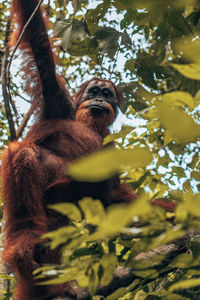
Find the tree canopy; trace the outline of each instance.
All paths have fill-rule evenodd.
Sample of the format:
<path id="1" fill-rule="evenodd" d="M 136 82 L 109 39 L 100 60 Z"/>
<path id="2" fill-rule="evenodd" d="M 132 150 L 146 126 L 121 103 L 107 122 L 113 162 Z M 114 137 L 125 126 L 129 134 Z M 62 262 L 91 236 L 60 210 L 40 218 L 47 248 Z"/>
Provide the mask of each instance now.
<path id="1" fill-rule="evenodd" d="M 200 5 L 198 0 L 134 0 L 99 0 L 95 1 L 83 0 L 54 0 L 43 3 L 49 22 L 49 34 L 52 40 L 53 48 L 58 57 L 58 71 L 65 78 L 67 87 L 72 94 L 80 83 L 94 76 L 109 79 L 119 86 L 125 97 L 121 110 L 126 114 L 127 120 L 119 132 L 114 132 L 105 138 L 104 144 L 115 141 L 115 149 L 107 148 L 97 155 L 88 156 L 85 160 L 77 161 L 66 169 L 66 173 L 76 179 L 95 181 L 107 179 L 117 172 L 121 173 L 122 180 L 128 183 L 138 195 L 133 204 L 112 206 L 106 211 L 99 200 L 86 198 L 81 200 L 78 207 L 70 203 L 54 205 L 55 210 L 69 217 L 71 225 L 46 234 L 52 248 L 62 245 L 63 263 L 59 266 L 47 266 L 35 271 L 36 277 L 47 283 L 60 283 L 76 279 L 80 288 L 88 287 L 90 295 L 95 295 L 93 299 L 101 299 L 99 295 L 103 295 L 107 299 L 132 299 L 137 300 L 172 299 L 200 299 L 199 285 L 200 281 L 200 242 L 199 238 L 200 222 L 200 162 L 199 158 L 200 114 L 199 108 L 200 100 Z M 7 72 L 12 50 L 8 48 L 8 36 L 13 27 L 10 23 L 9 15 L 10 1 L 1 1 L 0 6 L 0 65 L 1 69 L 0 114 L 0 146 L 2 150 L 10 140 L 24 135 L 28 126 L 34 121 L 30 118 L 34 111 L 23 112 L 21 108 L 26 102 L 28 111 L 30 100 L 26 94 L 20 56 L 17 50 L 9 72 Z M 174 212 L 166 212 L 160 207 L 150 205 L 153 199 L 159 199 L 176 208 Z M 126 282 L 113 288 L 109 285 L 113 277 Z M 116 275 L 116 270 L 119 266 L 126 270 L 125 276 Z M 2 299 L 10 299 L 7 291 L 2 294 Z M 81 295 L 79 299 L 88 299 Z"/>

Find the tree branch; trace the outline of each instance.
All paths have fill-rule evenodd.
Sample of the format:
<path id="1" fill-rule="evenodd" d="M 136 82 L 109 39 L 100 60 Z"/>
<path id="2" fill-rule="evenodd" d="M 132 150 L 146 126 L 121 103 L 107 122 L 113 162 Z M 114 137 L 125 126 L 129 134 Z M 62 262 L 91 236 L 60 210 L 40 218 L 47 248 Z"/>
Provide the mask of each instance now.
<path id="1" fill-rule="evenodd" d="M 15 127 L 14 123 L 11 109 L 10 104 L 10 98 L 9 93 L 7 89 L 8 88 L 7 83 L 8 85 L 7 75 L 6 68 L 7 70 L 8 60 L 8 39 L 10 32 L 10 21 L 9 19 L 7 23 L 6 30 L 4 44 L 4 54 L 2 58 L 1 72 L 2 82 L 2 90 L 4 102 L 6 117 L 8 121 L 10 133 L 10 139 L 11 141 L 15 139 L 16 139 L 16 134 Z"/>
<path id="2" fill-rule="evenodd" d="M 22 134 L 25 127 L 26 127 L 27 123 L 29 120 L 35 109 L 35 106 L 32 105 L 26 114 L 20 125 L 17 130 L 16 134 L 17 138 L 21 137 Z"/>
<path id="3" fill-rule="evenodd" d="M 114 274 L 113 279 L 108 286 L 100 287 L 97 290 L 95 295 L 106 297 L 116 291 L 117 289 L 130 286 L 129 291 L 133 291 L 159 278 L 161 278 L 171 272 L 177 270 L 177 268 L 170 268 L 166 270 L 166 268 L 169 264 L 172 258 L 181 253 L 183 253 L 187 250 L 185 246 L 186 242 L 187 241 L 196 236 L 199 235 L 199 232 L 190 231 L 181 238 L 174 241 L 166 245 L 162 245 L 158 247 L 151 251 L 140 253 L 133 259 L 137 261 L 144 260 L 150 260 L 154 256 L 158 254 L 165 256 L 164 261 L 159 265 L 155 267 L 159 272 L 159 276 L 156 278 L 146 278 L 143 280 L 132 273 L 131 270 L 127 269 L 121 267 L 117 268 Z M 77 300 L 92 300 L 92 298 L 86 289 L 77 288 L 76 291 L 77 296 Z M 57 297 L 50 300 L 74 300 L 74 298 L 69 296 L 63 297 Z M 138 283 L 134 284 L 134 281 L 138 279 L 142 280 Z M 131 288 L 132 283 L 133 287 Z"/>

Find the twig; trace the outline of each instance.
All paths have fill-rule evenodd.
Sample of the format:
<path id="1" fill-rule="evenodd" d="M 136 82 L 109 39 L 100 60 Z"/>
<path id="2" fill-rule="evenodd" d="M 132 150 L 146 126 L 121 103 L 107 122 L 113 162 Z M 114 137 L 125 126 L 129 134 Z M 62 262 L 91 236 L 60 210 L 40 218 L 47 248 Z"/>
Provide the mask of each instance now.
<path id="1" fill-rule="evenodd" d="M 40 0 L 35 8 L 33 12 L 24 26 L 22 31 L 15 46 L 13 51 L 10 57 L 10 59 L 8 65 L 7 71 L 8 85 L 8 90 L 10 95 L 10 99 L 11 99 L 10 82 L 10 69 L 13 58 L 16 51 L 20 43 L 27 28 L 31 21 L 35 15 L 37 11 L 40 7 L 42 3 L 45 0 Z"/>
<path id="2" fill-rule="evenodd" d="M 50 0 L 48 0 L 47 9 L 47 16 L 49 16 L 50 10 Z"/>
<path id="3" fill-rule="evenodd" d="M 32 102 L 32 101 L 27 99 L 21 95 L 17 92 L 15 90 L 15 94 L 19 97 L 26 102 L 31 104 Z"/>
<path id="4" fill-rule="evenodd" d="M 23 133 L 24 129 L 25 128 L 27 124 L 35 109 L 35 107 L 36 106 L 32 105 L 24 117 L 24 118 L 21 123 L 17 130 L 16 134 L 17 138 L 21 137 L 22 133 Z"/>
<path id="5" fill-rule="evenodd" d="M 27 28 L 30 23 L 35 15 L 37 11 L 40 7 L 42 3 L 45 0 L 40 0 L 33 12 L 24 26 L 22 31 L 19 37 L 15 47 L 11 55 L 10 60 L 8 66 L 8 75 L 10 72 L 10 67 L 15 53 L 20 43 Z"/>
<path id="6" fill-rule="evenodd" d="M 13 84 L 14 87 L 12 89 L 13 94 L 17 95 L 19 97 L 23 100 L 26 101 L 26 102 L 31 104 L 32 102 L 33 101 L 29 100 L 21 95 L 20 94 L 16 89 L 18 88 L 16 84 Z"/>
<path id="7" fill-rule="evenodd" d="M 185 18 L 184 17 L 183 15 L 182 17 L 183 21 L 191 34 L 193 35 L 193 38 L 195 36 L 192 30 L 192 29 Z"/>
<path id="8" fill-rule="evenodd" d="M 119 47 L 116 53 L 114 61 L 112 70 L 110 76 L 110 80 L 112 80 L 112 76 L 114 72 L 117 62 L 119 54 L 120 49 Z"/>
<path id="9" fill-rule="evenodd" d="M 6 117 L 8 121 L 10 133 L 10 139 L 11 141 L 15 139 L 16 139 L 16 134 L 15 127 L 11 110 L 10 103 L 10 99 L 8 90 L 8 80 L 6 72 L 6 70 L 8 62 L 8 39 L 10 32 L 10 20 L 8 20 L 6 28 L 6 31 L 4 45 L 4 54 L 2 58 L 1 72 L 2 82 L 2 90 L 4 102 L 5 109 L 6 113 Z"/>

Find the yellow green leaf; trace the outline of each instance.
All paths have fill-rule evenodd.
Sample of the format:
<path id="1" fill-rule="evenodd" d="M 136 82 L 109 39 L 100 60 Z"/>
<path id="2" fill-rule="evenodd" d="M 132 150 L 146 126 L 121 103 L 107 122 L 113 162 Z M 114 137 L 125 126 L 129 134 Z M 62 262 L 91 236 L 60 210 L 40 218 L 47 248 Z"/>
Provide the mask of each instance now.
<path id="1" fill-rule="evenodd" d="M 112 279 L 113 278 L 113 274 L 117 266 L 117 259 L 115 255 L 113 254 L 106 254 L 108 255 L 104 255 L 100 261 L 101 266 L 102 265 L 104 272 L 103 270 L 103 274 L 101 278 L 100 284 L 103 286 L 108 285 Z"/>
<path id="2" fill-rule="evenodd" d="M 183 253 L 179 255 L 173 259 L 170 263 L 173 267 L 174 266 L 180 268 L 188 268 L 190 266 L 194 259 L 192 255 L 190 254 Z"/>
<path id="3" fill-rule="evenodd" d="M 73 178 L 77 180 L 82 181 L 97 182 L 103 180 L 108 179 L 121 170 L 122 168 L 127 167 L 138 168 L 143 167 L 151 163 L 152 159 L 152 154 L 149 149 L 145 148 L 139 148 L 123 150 L 109 147 L 100 151 L 87 156 L 83 158 L 79 159 L 75 162 L 67 166 L 67 174 Z"/>
<path id="4" fill-rule="evenodd" d="M 179 204 L 176 210 L 176 217 L 179 219 L 185 219 L 188 213 L 195 216 L 200 217 L 200 199 L 199 194 L 195 194 L 191 191 L 188 191 L 188 192 L 184 194 L 184 201 Z"/>
<path id="5" fill-rule="evenodd" d="M 90 224 L 97 225 L 101 224 L 102 222 L 105 218 L 105 211 L 102 203 L 98 200 L 94 200 L 91 198 L 84 198 L 78 202 L 85 216 L 86 221 Z"/>
<path id="6" fill-rule="evenodd" d="M 162 125 L 168 132 L 168 136 L 172 136 L 175 142 L 179 144 L 192 142 L 197 140 L 197 139 L 200 135 L 200 125 L 196 123 L 195 122 L 193 118 L 184 111 L 181 109 L 177 107 L 173 107 L 168 104 L 164 102 L 157 104 L 157 111 L 158 117 Z M 164 142 L 167 142 L 171 139 L 167 138 L 169 139 Z"/>
<path id="7" fill-rule="evenodd" d="M 191 177 L 198 181 L 200 181 L 200 173 L 196 171 L 192 171 L 191 173 Z"/>
<path id="8" fill-rule="evenodd" d="M 140 170 L 132 170 L 131 173 L 131 177 L 133 181 L 137 181 L 144 175 L 144 171 Z"/>
<path id="9" fill-rule="evenodd" d="M 48 207 L 68 217 L 70 220 L 80 222 L 82 218 L 81 213 L 77 206 L 71 203 L 60 203 L 56 204 L 50 205 Z"/>
<path id="10" fill-rule="evenodd" d="M 169 105 L 176 106 L 185 106 L 185 105 L 189 107 L 190 109 L 194 109 L 195 104 L 195 100 L 194 99 L 189 93 L 181 91 L 174 91 L 176 92 L 167 93 L 161 96 L 164 102 L 168 103 Z"/>
<path id="11" fill-rule="evenodd" d="M 111 134 L 108 135 L 104 138 L 103 145 L 105 145 L 117 139 L 121 138 L 125 138 L 127 135 L 128 134 L 135 129 L 133 128 L 135 127 L 127 126 L 124 125 L 120 131 L 121 132 L 118 132 Z"/>
<path id="12" fill-rule="evenodd" d="M 70 240 L 73 236 L 73 238 L 77 238 L 79 235 L 79 230 L 72 226 L 68 226 L 66 227 L 62 227 L 54 231 L 49 232 L 43 235 L 42 238 L 47 238 L 52 239 L 51 245 L 51 249 L 54 249 L 61 244 L 66 242 L 70 237 Z"/>
<path id="13" fill-rule="evenodd" d="M 188 61 L 192 63 L 196 62 L 199 63 L 200 61 L 199 55 L 200 43 L 200 39 L 198 38 L 194 38 L 190 36 L 186 36 L 185 38 L 182 38 L 177 41 L 175 46 L 177 50 L 178 51 L 180 52 L 184 60 Z"/>
<path id="14" fill-rule="evenodd" d="M 143 290 L 139 290 L 136 294 L 134 298 L 134 300 L 145 300 L 147 297 L 147 295 Z"/>
<path id="15" fill-rule="evenodd" d="M 199 161 L 199 153 L 195 153 L 190 164 L 189 163 L 190 168 L 194 169 Z"/>
<path id="16" fill-rule="evenodd" d="M 137 271 L 133 270 L 132 272 L 137 276 L 144 278 L 157 278 L 159 274 L 158 273 L 156 270 L 152 269 L 147 269 L 149 270 L 135 270 Z"/>
<path id="17" fill-rule="evenodd" d="M 193 63 L 189 64 L 182 64 L 184 65 L 176 64 L 171 64 L 174 68 L 184 76 L 190 79 L 196 80 L 200 80 L 200 65 L 196 63 Z"/>
<path id="18" fill-rule="evenodd" d="M 172 285 L 169 289 L 169 291 L 179 290 L 183 289 L 187 289 L 198 286 L 200 285 L 200 278 L 198 278 L 194 279 L 182 280 L 181 281 Z"/>
<path id="19" fill-rule="evenodd" d="M 89 241 L 92 241 L 104 238 L 108 236 L 112 236 L 119 233 L 120 232 L 129 224 L 133 217 L 134 216 L 144 216 L 151 213 L 153 207 L 149 204 L 149 200 L 146 194 L 142 194 L 144 195 L 138 196 L 137 200 L 133 201 L 133 203 L 129 204 L 121 204 L 113 205 L 108 208 L 106 216 L 99 226 L 97 231 L 86 239 Z"/>
<path id="20" fill-rule="evenodd" d="M 145 259 L 147 258 L 141 259 L 134 259 L 127 265 L 130 267 L 134 269 L 140 270 L 149 269 L 147 268 L 152 268 L 157 265 L 161 263 L 164 259 L 164 256 L 159 254 L 155 254 L 155 256 L 152 256 L 151 259 Z"/>
<path id="21" fill-rule="evenodd" d="M 173 166 L 172 169 L 172 174 L 178 177 L 179 178 L 185 178 L 186 176 L 184 169 L 184 168 L 177 166 Z"/>
<path id="22" fill-rule="evenodd" d="M 170 143 L 173 141 L 173 137 L 170 131 L 166 129 L 164 135 L 164 146 L 168 145 Z"/>
<path id="23" fill-rule="evenodd" d="M 182 230 L 175 230 L 177 229 L 171 230 L 172 229 L 168 230 L 164 233 L 163 233 L 158 237 L 156 237 L 153 241 L 150 246 L 151 249 L 155 249 L 157 247 L 161 245 L 166 244 L 170 242 L 183 236 L 185 232 Z"/>
<path id="24" fill-rule="evenodd" d="M 95 292 L 97 288 L 99 282 L 98 277 L 99 263 L 93 263 L 92 265 L 87 272 L 87 274 L 89 278 L 89 283 L 88 288 L 91 295 L 93 295 Z"/>
<path id="25" fill-rule="evenodd" d="M 72 280 L 76 278 L 78 272 L 79 272 L 78 268 L 67 268 L 69 269 L 65 269 L 65 271 L 61 273 L 58 277 L 48 280 L 38 283 L 40 285 L 48 285 L 61 284 Z M 47 274 L 45 275 L 48 275 L 48 271 Z M 49 275 L 51 274 L 50 272 Z"/>

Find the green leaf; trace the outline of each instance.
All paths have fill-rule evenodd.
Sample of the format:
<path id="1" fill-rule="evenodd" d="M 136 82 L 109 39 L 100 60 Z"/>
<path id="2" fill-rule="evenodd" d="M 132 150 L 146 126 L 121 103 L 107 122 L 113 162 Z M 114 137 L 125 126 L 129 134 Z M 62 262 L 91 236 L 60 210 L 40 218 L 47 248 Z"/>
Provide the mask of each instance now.
<path id="1" fill-rule="evenodd" d="M 200 173 L 196 171 L 192 171 L 191 173 L 191 177 L 198 181 L 200 181 Z"/>
<path id="2" fill-rule="evenodd" d="M 100 263 L 103 268 L 103 274 L 100 281 L 101 286 L 105 286 L 109 284 L 111 281 L 113 277 L 113 274 L 117 266 L 117 259 L 115 255 L 113 254 L 106 254 L 108 255 L 104 255 L 100 261 Z"/>
<path id="3" fill-rule="evenodd" d="M 55 26 L 55 34 L 62 37 L 63 38 L 62 45 L 64 50 L 66 51 L 70 45 L 71 41 L 72 26 L 72 21 L 62 21 L 64 20 L 57 22 Z"/>
<path id="4" fill-rule="evenodd" d="M 121 34 L 114 29 L 109 27 L 107 29 L 106 27 L 99 30 L 95 33 L 95 37 L 98 41 L 99 39 L 99 46 L 100 50 L 102 53 L 103 54 L 107 53 L 110 58 L 113 58 L 115 54 L 118 47 L 118 41 Z"/>
<path id="5" fill-rule="evenodd" d="M 168 133 L 168 137 L 169 136 L 173 137 L 174 141 L 179 144 L 192 142 L 197 140 L 200 135 L 200 125 L 196 123 L 192 117 L 178 107 L 173 107 L 167 103 L 166 102 L 162 102 L 157 105 L 157 111 L 158 117 L 162 125 Z"/>
<path id="6" fill-rule="evenodd" d="M 105 211 L 102 203 L 98 200 L 94 200 L 91 198 L 83 198 L 83 199 L 79 201 L 79 205 L 81 208 L 85 216 L 86 221 L 90 224 L 95 225 L 99 225 L 104 221 L 105 217 Z"/>
<path id="7" fill-rule="evenodd" d="M 185 37 L 185 36 L 177 41 L 176 42 L 175 46 L 176 50 L 181 56 L 182 60 L 188 63 L 200 63 L 199 52 L 200 45 L 200 41 L 199 38 L 197 38 L 191 37 L 190 35 Z"/>
<path id="8" fill-rule="evenodd" d="M 81 213 L 77 206 L 71 203 L 59 203 L 57 204 L 49 205 L 48 207 L 68 217 L 70 220 L 78 222 L 81 221 L 82 218 Z"/>
<path id="9" fill-rule="evenodd" d="M 154 249 L 159 246 L 162 245 L 166 244 L 181 237 L 185 234 L 185 232 L 184 230 L 180 230 L 174 229 L 175 230 L 169 229 L 163 233 L 154 239 L 153 239 L 151 244 L 149 245 L 150 249 Z"/>
<path id="10" fill-rule="evenodd" d="M 137 276 L 143 278 L 157 278 L 159 274 L 158 273 L 157 271 L 153 269 L 148 269 L 150 270 L 133 270 L 133 273 Z"/>
<path id="11" fill-rule="evenodd" d="M 110 0 L 104 0 L 102 4 L 101 2 L 95 9 L 88 9 L 85 15 L 85 17 L 89 30 L 92 36 L 93 35 L 94 35 L 97 30 L 98 30 L 99 26 L 99 24 L 98 26 L 100 20 L 103 19 L 109 8 L 110 4 Z"/>
<path id="12" fill-rule="evenodd" d="M 143 290 L 139 290 L 136 294 L 134 298 L 134 300 L 145 300 L 147 296 L 147 295 Z"/>
<path id="13" fill-rule="evenodd" d="M 106 300 L 114 300 L 118 299 L 122 300 L 127 298 L 124 298 L 128 292 L 128 288 L 127 287 L 125 288 L 120 288 L 116 290 L 111 294 L 106 297 Z M 138 282 L 137 283 L 140 281 L 135 280 L 134 282 Z"/>
<path id="14" fill-rule="evenodd" d="M 87 274 L 89 278 L 89 283 L 88 288 L 91 295 L 94 295 L 97 288 L 99 282 L 98 277 L 99 263 L 93 263 L 92 265 L 87 272 Z"/>
<path id="15" fill-rule="evenodd" d="M 176 166 L 172 167 L 172 174 L 173 176 L 177 176 L 179 178 L 185 178 L 186 176 L 184 169 L 181 167 Z"/>
<path id="16" fill-rule="evenodd" d="M 184 76 L 190 79 L 196 80 L 200 80 L 200 65 L 196 63 L 192 63 L 190 64 L 186 64 L 182 65 L 178 64 L 171 64 L 174 68 Z"/>
<path id="17" fill-rule="evenodd" d="M 174 91 L 176 92 L 167 93 L 161 96 L 164 102 L 170 105 L 179 107 L 180 106 L 186 106 L 193 110 L 195 106 L 195 101 L 194 99 L 189 93 L 181 91 Z"/>
<path id="18" fill-rule="evenodd" d="M 151 163 L 153 157 L 151 152 L 146 148 L 138 148 L 125 150 L 121 150 L 115 149 L 111 147 L 108 147 L 100 151 L 84 157 L 84 158 L 79 159 L 75 162 L 67 166 L 67 170 L 66 171 L 68 175 L 74 179 L 81 181 L 96 182 L 110 178 L 124 168 L 124 167 L 141 168 Z"/>
<path id="19" fill-rule="evenodd" d="M 195 3 L 194 0 L 188 0 L 190 1 L 184 0 L 178 0 L 174 2 L 175 1 L 169 0 L 165 0 L 164 3 L 161 1 L 156 0 L 152 1 L 144 0 L 134 0 L 136 1 L 128 0 L 116 0 L 116 2 L 118 2 L 126 8 L 132 8 L 143 9 L 152 10 L 156 8 L 160 8 L 159 11 L 161 11 L 167 9 L 168 6 L 170 6 L 174 8 L 180 8 L 185 6 L 189 2 L 190 4 L 194 4 Z"/>
<path id="20" fill-rule="evenodd" d="M 14 276 L 13 275 L 5 274 L 0 274 L 0 278 L 4 280 L 14 280 Z"/>
<path id="21" fill-rule="evenodd" d="M 87 36 L 88 32 L 85 22 L 80 21 L 74 18 L 75 19 L 66 20 L 62 20 L 56 23 L 55 30 L 55 34 L 62 37 L 63 39 L 62 44 L 63 48 L 65 51 L 69 49 L 71 47 L 72 43 L 73 40 L 77 40 L 80 41 L 84 40 Z"/>
<path id="22" fill-rule="evenodd" d="M 200 278 L 198 278 L 194 279 L 182 280 L 170 286 L 169 291 L 172 291 L 179 290 L 192 288 L 200 285 Z"/>
<path id="23" fill-rule="evenodd" d="M 107 213 L 105 218 L 101 223 L 98 228 L 96 232 L 87 238 L 88 241 L 94 241 L 100 239 L 102 239 L 106 237 L 115 235 L 124 230 L 124 229 L 130 222 L 133 218 L 133 216 L 144 216 L 151 213 L 153 208 L 149 203 L 149 200 L 147 195 L 145 194 L 140 195 L 142 196 L 138 196 L 137 200 L 133 201 L 133 203 L 129 204 L 119 204 L 108 207 Z"/>
<path id="24" fill-rule="evenodd" d="M 185 297 L 178 294 L 173 293 L 169 293 L 169 291 L 167 295 L 165 295 L 164 300 L 190 300 L 186 298 Z"/>
<path id="25" fill-rule="evenodd" d="M 164 260 L 164 256 L 159 254 L 155 254 L 155 256 L 152 256 L 151 259 L 142 259 L 138 260 L 134 259 L 129 262 L 128 267 L 130 267 L 134 269 L 143 271 L 145 269 L 151 268 L 151 269 L 155 266 L 159 264 Z M 135 245 L 136 247 L 138 246 L 136 245 Z"/>
<path id="26" fill-rule="evenodd" d="M 191 169 L 194 169 L 198 163 L 199 161 L 199 153 L 195 153 L 193 156 L 191 163 L 189 165 Z"/>
<path id="27" fill-rule="evenodd" d="M 190 267 L 193 261 L 193 256 L 190 254 L 188 254 L 184 253 L 179 255 L 175 258 L 171 260 L 170 265 L 180 268 L 186 268 Z"/>
<path id="28" fill-rule="evenodd" d="M 119 131 L 121 132 L 118 132 L 111 134 L 108 135 L 104 138 L 103 145 L 105 145 L 117 139 L 121 138 L 125 138 L 129 133 L 135 129 L 135 128 L 130 126 L 124 125 L 123 125 L 121 130 Z"/>
<path id="29" fill-rule="evenodd" d="M 73 238 L 73 239 L 78 238 L 80 234 L 79 230 L 72 226 L 68 226 L 66 227 L 62 227 L 54 231 L 49 232 L 43 235 L 42 238 L 48 238 L 52 240 L 51 243 L 51 249 L 55 249 L 58 246 L 62 244 L 67 242 L 69 240 Z"/>
<path id="30" fill-rule="evenodd" d="M 172 142 L 173 141 L 173 137 L 171 132 L 170 131 L 166 129 L 164 135 L 164 146 L 166 146 Z"/>
<path id="31" fill-rule="evenodd" d="M 127 60 L 125 64 L 125 70 L 130 70 L 133 74 L 135 70 L 135 60 L 133 59 L 129 59 L 131 60 Z"/>
<path id="32" fill-rule="evenodd" d="M 46 265 L 38 268 L 33 271 L 33 275 L 38 275 L 38 277 L 36 278 L 40 278 L 40 277 L 39 277 L 41 272 L 48 272 L 50 270 L 55 269 L 55 273 L 56 271 L 56 267 L 57 269 L 58 265 L 53 265 L 53 264 L 51 265 Z M 42 276 L 41 279 L 42 278 L 43 278 Z"/>
<path id="33" fill-rule="evenodd" d="M 38 283 L 38 285 L 49 285 L 62 284 L 66 282 L 68 282 L 76 278 L 77 277 L 77 273 L 79 272 L 78 268 L 72 268 L 68 267 L 68 268 L 63 271 L 65 272 L 60 272 L 58 273 L 59 275 L 52 279 L 46 280 Z M 51 269 L 49 272 L 49 276 L 51 273 Z M 48 275 L 48 271 L 47 274 L 45 275 Z"/>
<path id="34" fill-rule="evenodd" d="M 195 194 L 191 191 L 189 191 L 184 194 L 184 201 L 179 204 L 176 210 L 176 217 L 179 219 L 184 220 L 187 216 L 189 214 L 199 217 L 200 217 L 200 199 L 199 194 Z"/>

